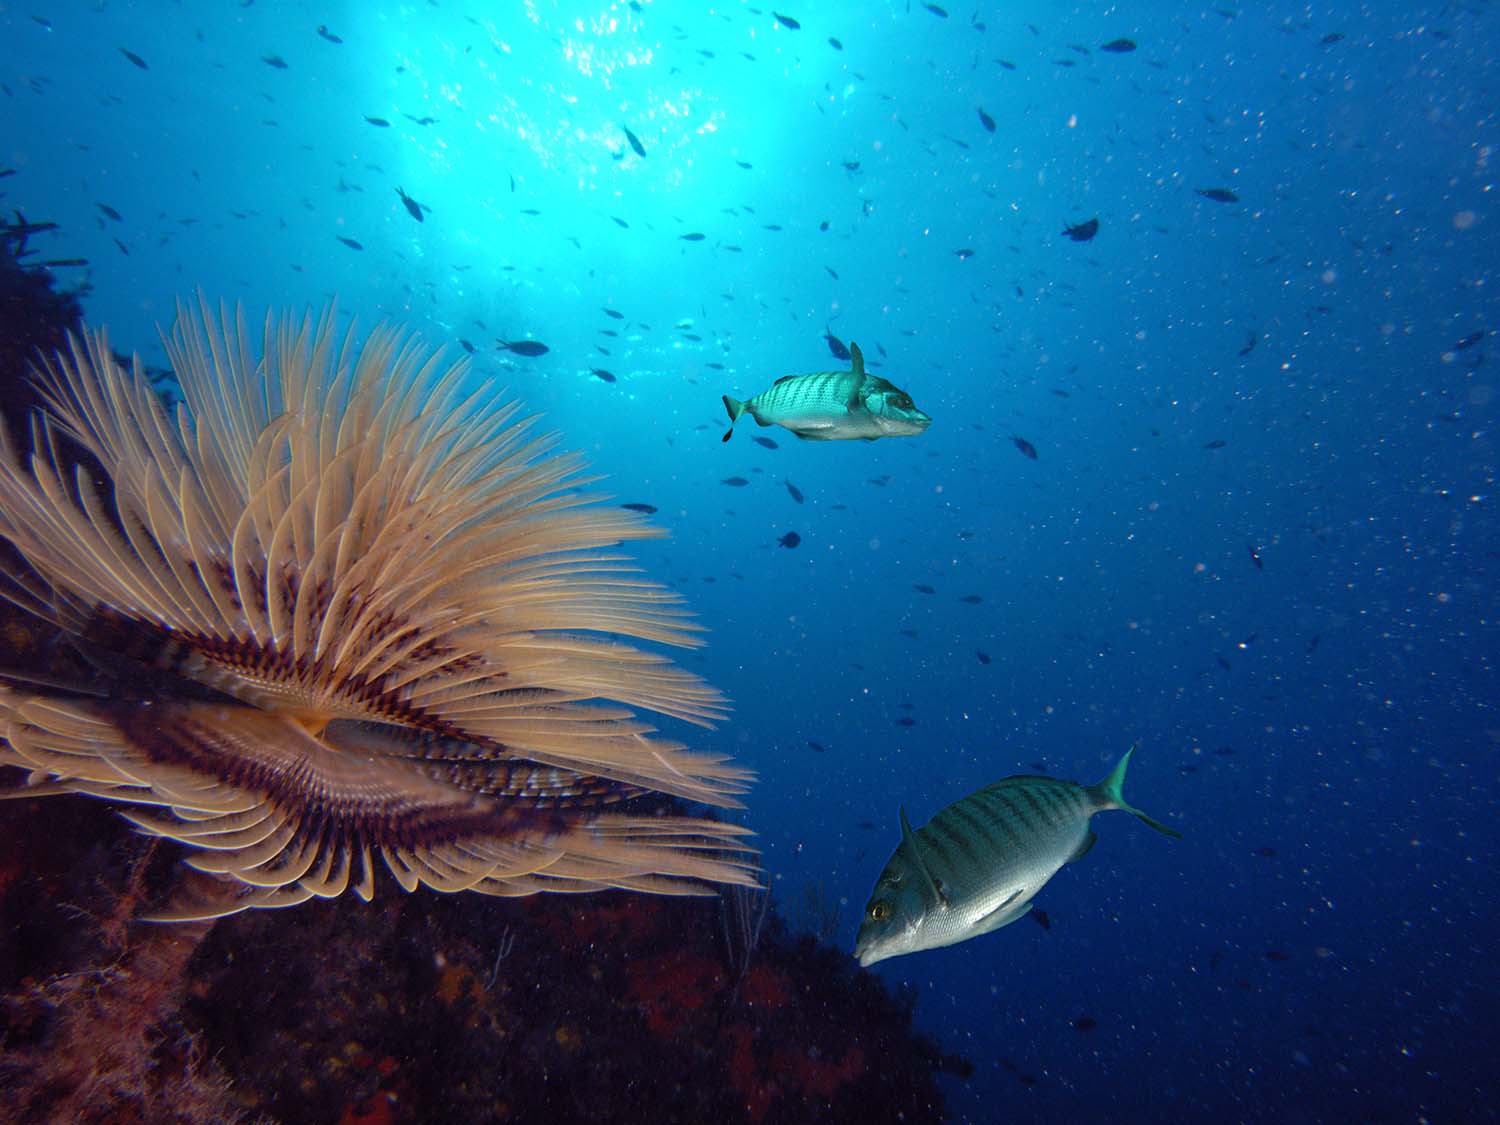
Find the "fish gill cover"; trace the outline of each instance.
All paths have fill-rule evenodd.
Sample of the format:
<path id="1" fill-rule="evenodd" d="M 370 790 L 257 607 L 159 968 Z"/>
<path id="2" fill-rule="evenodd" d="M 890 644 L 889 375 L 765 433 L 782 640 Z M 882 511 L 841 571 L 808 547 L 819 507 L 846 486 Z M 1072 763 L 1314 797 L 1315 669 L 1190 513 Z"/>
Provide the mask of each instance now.
<path id="1" fill-rule="evenodd" d="M 194 289 L 262 310 L 339 307 L 335 326 L 397 324 L 473 363 L 464 388 L 525 403 L 599 471 L 605 508 L 668 530 L 627 553 L 691 607 L 711 642 L 672 659 L 737 702 L 714 732 L 659 716 L 660 737 L 756 771 L 745 818 L 774 899 L 755 957 L 729 957 L 714 898 L 401 894 L 382 872 L 370 904 L 350 895 L 200 924 L 130 924 L 168 902 L 192 851 L 132 834 L 92 796 L 10 801 L 2 810 L 4 1091 L 89 1091 L 183 1107 L 227 1104 L 273 1118 L 566 1117 L 609 1104 L 617 1116 L 938 1117 L 972 1120 L 1484 1119 L 1496 1097 L 1487 1057 L 1498 909 L 1484 859 L 1500 845 L 1494 805 L 1496 304 L 1490 104 L 1497 32 L 1491 7 L 1218 5 L 1182 12 L 918 4 L 694 7 L 625 0 L 585 5 L 280 5 L 28 5 L 0 10 L 0 186 L 8 243 L 77 297 L 52 320 L 7 303 L 15 359 L 52 355 L 86 308 L 174 410 L 181 396 L 154 328 Z M 1016 773 L 1091 780 L 1137 740 L 1137 795 L 1185 832 L 1172 848 L 1123 817 L 1102 819 L 1100 845 L 1049 881 L 1026 920 L 969 942 L 855 969 L 856 911 L 900 839 L 898 808 L 921 826 L 966 795 Z M 850 369 L 848 343 L 935 421 L 914 441 L 811 443 L 755 425 L 726 445 L 723 396 L 755 395 L 786 375 Z M 0 631 L 10 690 L 40 695 L 125 671 L 105 650 L 9 616 Z M 881 980 L 907 989 L 917 1023 L 976 1063 L 965 1080 L 913 1045 L 902 1006 L 860 1005 Z M 113 497 L 101 464 L 60 436 L 68 503 Z M 786 933 L 777 917 L 837 945 L 845 973 Z M 644 794 L 635 814 L 703 818 L 711 811 Z M 546 915 L 589 935 L 587 945 L 538 941 Z M 131 678 L 136 701 L 184 680 L 155 669 Z M 654 1050 L 680 1082 L 631 1081 Z M 879 1094 L 867 1081 L 884 1069 L 927 1078 Z M 32 434 L 6 391 L 18 450 Z M 74 692 L 71 719 L 108 696 Z M 3 292 L 44 290 L 25 269 Z"/>

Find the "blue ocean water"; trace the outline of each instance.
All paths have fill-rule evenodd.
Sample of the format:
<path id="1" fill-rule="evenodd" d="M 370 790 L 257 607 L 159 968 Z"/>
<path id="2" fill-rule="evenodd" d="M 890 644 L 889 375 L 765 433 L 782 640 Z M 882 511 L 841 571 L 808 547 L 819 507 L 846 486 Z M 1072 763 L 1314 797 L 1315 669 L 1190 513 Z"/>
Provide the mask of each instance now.
<path id="1" fill-rule="evenodd" d="M 638 550 L 645 571 L 684 592 L 710 634 L 684 661 L 727 692 L 737 712 L 716 732 L 675 732 L 759 771 L 746 811 L 782 910 L 814 927 L 832 907 L 846 948 L 906 807 L 916 824 L 988 781 L 1037 769 L 1091 783 L 1137 742 L 1128 795 L 1186 835 L 1169 842 L 1125 815 L 1101 815 L 1098 847 L 1040 893 L 1047 929 L 1028 920 L 970 943 L 884 962 L 873 972 L 916 993 L 919 1023 L 977 1069 L 947 1086 L 955 1118 L 974 1120 L 1464 1121 L 1492 1116 L 1497 1011 L 1496 770 L 1496 329 L 1497 16 L 1492 6 L 952 6 L 827 2 L 781 11 L 745 4 L 99 3 L 0 7 L 1 204 L 60 225 L 46 252 L 90 265 L 61 271 L 117 346 L 164 364 L 154 326 L 197 288 L 251 310 L 338 303 L 367 326 L 387 317 L 475 355 L 475 377 L 503 382 L 594 463 L 619 501 L 650 503 L 670 538 Z M 812 444 L 744 419 L 726 445 L 721 394 L 747 397 L 786 373 L 837 369 L 826 335 L 850 342 L 936 420 L 920 438 Z M 551 348 L 534 359 L 494 346 L 530 337 Z M 1092 241 L 1065 238 L 1064 227 L 1098 218 Z"/>

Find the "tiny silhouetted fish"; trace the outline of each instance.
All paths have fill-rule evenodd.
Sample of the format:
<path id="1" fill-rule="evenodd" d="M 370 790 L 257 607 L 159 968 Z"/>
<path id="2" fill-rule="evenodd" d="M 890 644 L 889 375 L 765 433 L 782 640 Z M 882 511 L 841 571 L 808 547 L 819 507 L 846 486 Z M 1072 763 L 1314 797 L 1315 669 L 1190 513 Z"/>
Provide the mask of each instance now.
<path id="1" fill-rule="evenodd" d="M 615 375 L 606 369 L 598 368 L 591 368 L 591 374 L 597 378 L 607 383 L 615 383 L 617 380 Z"/>
<path id="2" fill-rule="evenodd" d="M 765 448 L 771 449 L 775 449 L 779 448 L 777 443 L 771 438 L 760 436 L 754 436 L 751 440 Z"/>
<path id="3" fill-rule="evenodd" d="M 1258 334 L 1254 332 L 1247 333 L 1247 343 L 1239 350 L 1238 354 L 1241 358 L 1247 356 L 1253 352 L 1258 342 Z"/>
<path id="4" fill-rule="evenodd" d="M 981 595 L 975 594 L 970 594 L 962 597 L 958 600 L 966 604 L 976 605 L 982 603 L 984 599 Z"/>
<path id="5" fill-rule="evenodd" d="M 945 19 L 949 18 L 949 14 L 945 9 L 938 5 L 933 3 L 924 3 L 923 7 L 930 12 L 941 19 Z"/>
<path id="6" fill-rule="evenodd" d="M 802 538 L 798 532 L 794 531 L 790 531 L 784 535 L 779 537 L 777 541 L 782 548 L 793 549 L 800 545 Z"/>
<path id="7" fill-rule="evenodd" d="M 1070 239 L 1076 242 L 1086 242 L 1092 240 L 1098 232 L 1099 222 L 1097 218 L 1093 218 L 1082 223 L 1070 225 L 1064 228 L 1062 233 Z"/>
<path id="8" fill-rule="evenodd" d="M 1332 32 L 1327 34 L 1320 39 L 1320 44 L 1325 45 L 1331 45 L 1337 43 L 1345 38 L 1344 34 L 1339 32 Z"/>
<path id="9" fill-rule="evenodd" d="M 1224 439 L 1214 439 L 1201 446 L 1206 450 L 1215 450 L 1223 448 L 1228 444 Z"/>
<path id="10" fill-rule="evenodd" d="M 996 124 L 993 118 L 987 113 L 983 107 L 977 107 L 978 116 L 983 127 L 987 132 L 994 133 L 996 130 Z"/>
<path id="11" fill-rule="evenodd" d="M 628 502 L 620 505 L 622 508 L 646 514 L 655 514 L 658 510 L 657 506 L 648 503 L 638 502 Z"/>
<path id="12" fill-rule="evenodd" d="M 1273 949 L 1266 951 L 1265 955 L 1268 960 L 1275 962 L 1284 962 L 1289 961 L 1291 955 L 1283 951 Z"/>
<path id="13" fill-rule="evenodd" d="M 1256 856 L 1262 858 L 1272 858 L 1277 856 L 1277 851 L 1273 848 L 1269 846 L 1262 846 L 1255 849 L 1253 853 Z"/>
<path id="14" fill-rule="evenodd" d="M 605 315 L 617 320 L 621 320 L 624 319 L 624 314 L 612 308 L 604 308 L 603 311 Z"/>
<path id="15" fill-rule="evenodd" d="M 422 205 L 405 193 L 401 187 L 397 187 L 396 190 L 407 212 L 418 222 L 424 222 Z"/>
<path id="16" fill-rule="evenodd" d="M 646 155 L 646 151 L 640 139 L 627 127 L 622 126 L 623 131 L 631 148 L 638 156 L 643 157 Z"/>
<path id="17" fill-rule="evenodd" d="M 784 484 L 789 495 L 796 503 L 800 504 L 804 503 L 804 495 L 800 489 L 794 484 L 787 479 Z"/>
<path id="18" fill-rule="evenodd" d="M 362 244 L 356 240 L 343 236 L 336 236 L 339 241 L 354 250 L 363 250 Z"/>
<path id="19" fill-rule="evenodd" d="M 1236 755 L 1235 748 L 1228 746 L 1221 746 L 1214 749 L 1212 752 L 1215 756 L 1224 757 L 1232 757 Z"/>
<path id="20" fill-rule="evenodd" d="M 1213 201 L 1223 203 L 1231 203 L 1238 202 L 1239 198 L 1235 192 L 1225 188 L 1211 188 L 1207 189 L 1195 189 L 1196 194 Z"/>
<path id="21" fill-rule="evenodd" d="M 1097 1028 L 1098 1022 L 1095 1018 L 1088 1016 L 1081 1016 L 1071 1021 L 1071 1024 L 1076 1030 L 1085 1032 Z"/>
<path id="22" fill-rule="evenodd" d="M 799 30 L 801 26 L 799 21 L 792 17 L 781 14 L 773 11 L 773 16 L 778 23 L 790 30 Z"/>
<path id="23" fill-rule="evenodd" d="M 288 64 L 280 55 L 272 55 L 262 56 L 261 59 L 266 65 L 276 69 L 288 69 Z"/>
<path id="24" fill-rule="evenodd" d="M 822 753 L 826 751 L 826 748 L 821 744 L 813 740 L 805 740 L 808 747 L 816 752 Z M 874 826 L 873 822 L 869 822 L 871 828 L 875 827 Z"/>
<path id="25" fill-rule="evenodd" d="M 528 340 L 508 341 L 497 339 L 496 343 L 499 348 L 526 357 L 537 357 L 548 353 L 551 349 L 546 345 L 538 341 Z"/>
<path id="26" fill-rule="evenodd" d="M 1247 544 L 1247 550 L 1252 561 L 1257 570 L 1263 570 L 1263 560 L 1257 548 L 1252 544 Z"/>
<path id="27" fill-rule="evenodd" d="M 982 650 L 976 650 L 976 656 L 979 662 L 983 665 L 989 665 L 992 661 L 991 656 Z"/>
<path id="28" fill-rule="evenodd" d="M 974 255 L 975 251 L 971 248 L 963 248 L 953 251 L 953 254 L 961 260 L 966 260 Z"/>
<path id="29" fill-rule="evenodd" d="M 1025 439 L 1012 434 L 1011 440 L 1018 450 L 1026 457 L 1032 460 L 1038 460 L 1039 456 L 1037 451 L 1033 444 Z"/>
<path id="30" fill-rule="evenodd" d="M 1031 913 L 1031 917 L 1046 931 L 1050 931 L 1050 919 L 1045 911 L 1034 909 Z"/>
<path id="31" fill-rule="evenodd" d="M 102 203 L 96 203 L 96 207 L 105 215 L 109 218 L 116 221 L 122 221 L 122 216 L 117 210 L 110 206 Z"/>
<path id="32" fill-rule="evenodd" d="M 1467 350 L 1473 347 L 1479 343 L 1486 337 L 1486 330 L 1479 330 L 1469 334 L 1454 344 L 1451 350 L 1458 351 Z"/>
<path id="33" fill-rule="evenodd" d="M 1136 50 L 1137 44 L 1128 38 L 1118 38 L 1101 45 L 1100 50 L 1111 53 L 1127 53 Z"/>
<path id="34" fill-rule="evenodd" d="M 316 30 L 318 35 L 328 41 L 335 44 L 342 44 L 343 40 L 337 35 L 333 33 L 324 25 L 319 25 Z"/>
<path id="35" fill-rule="evenodd" d="M 127 49 L 122 47 L 118 49 L 122 55 L 128 59 L 134 65 L 143 70 L 149 70 L 148 64 L 142 57 Z"/>
<path id="36" fill-rule="evenodd" d="M 830 332 L 825 331 L 825 339 L 832 355 L 836 358 L 842 360 L 851 360 L 851 354 L 846 346 L 836 337 Z"/>
<path id="37" fill-rule="evenodd" d="M 1227 672 L 1232 671 L 1232 665 L 1221 655 L 1216 654 L 1215 658 L 1218 664 Z"/>
<path id="38" fill-rule="evenodd" d="M 934 587 L 926 584 L 922 584 L 914 584 L 913 588 L 919 592 L 930 595 L 935 593 Z"/>
<path id="39" fill-rule="evenodd" d="M 732 487 L 744 487 L 749 483 L 747 479 L 739 476 L 732 476 L 721 481 L 722 484 Z"/>
<path id="40" fill-rule="evenodd" d="M 389 120 L 381 117 L 373 117 L 368 115 L 364 115 L 364 120 L 373 126 L 383 128 L 388 128 L 390 124 Z"/>
<path id="41" fill-rule="evenodd" d="M 1315 634 L 1311 639 L 1308 644 L 1306 651 L 1309 655 L 1316 651 L 1320 643 L 1321 638 L 1320 634 Z"/>
<path id="42" fill-rule="evenodd" d="M 695 242 L 704 240 L 705 235 L 698 232 L 691 232 L 679 236 L 680 240 Z"/>
<path id="43" fill-rule="evenodd" d="M 904 716 L 896 720 L 897 724 L 907 728 L 913 727 L 917 721 L 913 718 L 908 716 Z"/>

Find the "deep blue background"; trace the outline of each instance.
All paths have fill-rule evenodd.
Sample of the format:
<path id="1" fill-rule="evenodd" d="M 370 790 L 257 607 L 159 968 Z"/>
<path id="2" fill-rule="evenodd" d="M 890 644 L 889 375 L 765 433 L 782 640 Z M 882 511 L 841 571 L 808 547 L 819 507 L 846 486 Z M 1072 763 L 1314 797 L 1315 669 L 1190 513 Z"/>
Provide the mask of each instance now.
<path id="1" fill-rule="evenodd" d="M 1496 335 L 1453 351 L 1470 332 L 1496 329 L 1497 14 L 1491 5 L 999 6 L 938 14 L 917 3 L 786 4 L 800 31 L 749 5 L 119 3 L 0 6 L 2 206 L 62 225 L 47 254 L 90 259 L 89 320 L 161 363 L 153 326 L 196 287 L 252 310 L 339 301 L 365 324 L 397 318 L 435 342 L 476 344 L 476 377 L 502 381 L 594 460 L 619 500 L 653 502 L 672 537 L 639 552 L 648 572 L 684 591 L 712 635 L 687 661 L 736 700 L 733 720 L 694 743 L 733 752 L 761 774 L 748 807 L 779 902 L 795 920 L 811 886 L 839 904 L 846 947 L 905 803 L 918 823 L 976 787 L 1039 762 L 1059 776 L 1094 782 L 1138 739 L 1130 797 L 1187 834 L 1174 844 L 1122 815 L 1100 818 L 1100 846 L 1041 893 L 1051 931 L 1026 922 L 971 943 L 880 964 L 879 975 L 917 990 L 920 1022 L 978 1067 L 951 1095 L 958 1115 L 983 1119 L 1481 1120 L 1491 1113 L 1497 1052 L 1496 717 Z M 784 373 L 834 368 L 823 331 L 855 341 L 936 420 L 920 439 L 810 445 L 746 424 L 723 446 L 721 392 L 747 397 Z M 494 339 L 533 336 L 553 349 L 534 361 L 493 351 Z M 1074 244 L 1061 228 L 1097 215 L 1098 238 Z M 396 187 L 432 209 L 420 226 L 403 209 Z M 1125 35 L 1139 51 L 1100 52 Z"/>

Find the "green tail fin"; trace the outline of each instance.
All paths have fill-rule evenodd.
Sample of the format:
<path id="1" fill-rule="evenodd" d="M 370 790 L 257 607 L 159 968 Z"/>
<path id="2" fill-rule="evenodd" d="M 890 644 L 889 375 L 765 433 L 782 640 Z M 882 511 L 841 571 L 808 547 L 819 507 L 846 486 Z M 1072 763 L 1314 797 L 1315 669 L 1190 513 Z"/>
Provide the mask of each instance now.
<path id="1" fill-rule="evenodd" d="M 1131 757 L 1136 747 L 1132 746 L 1123 756 L 1108 777 L 1092 788 L 1096 795 L 1102 799 L 1108 807 L 1119 808 L 1132 814 L 1156 831 L 1175 839 L 1181 839 L 1181 833 L 1156 820 L 1144 812 L 1130 805 L 1123 796 L 1123 785 Z"/>
<path id="2" fill-rule="evenodd" d="M 747 403 L 723 394 L 722 399 L 730 420 L 729 428 L 720 440 L 726 443 L 732 436 L 734 425 L 744 412 Z"/>

